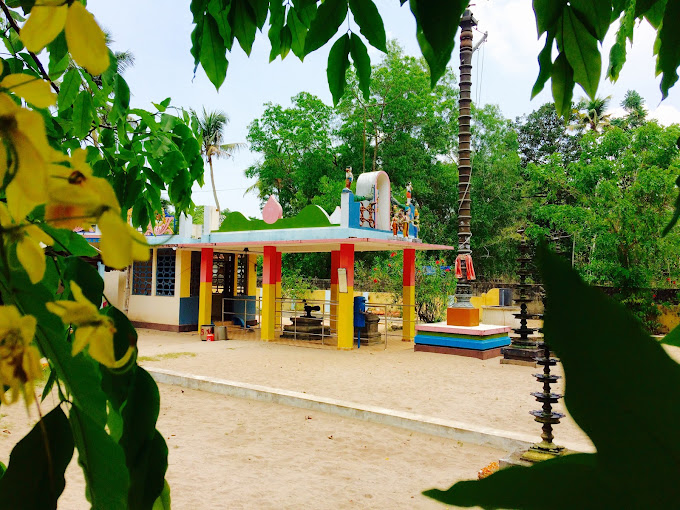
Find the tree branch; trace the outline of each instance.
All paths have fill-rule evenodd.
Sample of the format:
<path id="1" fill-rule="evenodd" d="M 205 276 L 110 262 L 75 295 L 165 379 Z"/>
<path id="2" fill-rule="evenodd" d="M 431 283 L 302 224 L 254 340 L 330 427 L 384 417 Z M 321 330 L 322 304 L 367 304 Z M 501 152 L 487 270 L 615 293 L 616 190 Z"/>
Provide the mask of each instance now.
<path id="1" fill-rule="evenodd" d="M 55 92 L 59 94 L 59 88 L 52 80 L 35 53 L 27 50 L 29 54 L 33 59 L 39 70 L 43 78 L 50 83 Z M 3 0 L 0 0 L 0 8 L 4 13 L 9 23 L 16 33 L 20 35 L 20 29 L 13 18 L 9 9 Z"/>

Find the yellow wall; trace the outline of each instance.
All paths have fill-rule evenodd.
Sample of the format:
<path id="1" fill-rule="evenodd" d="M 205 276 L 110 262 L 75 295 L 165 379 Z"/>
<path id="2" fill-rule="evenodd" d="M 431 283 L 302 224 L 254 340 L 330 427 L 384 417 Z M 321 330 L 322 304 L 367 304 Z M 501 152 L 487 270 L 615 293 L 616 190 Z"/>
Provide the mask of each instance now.
<path id="1" fill-rule="evenodd" d="M 485 293 L 480 296 L 473 296 L 470 301 L 472 305 L 476 308 L 480 309 L 484 306 L 499 306 L 500 301 L 499 292 L 499 288 L 494 288 Z"/>
<path id="2" fill-rule="evenodd" d="M 680 326 L 680 306 L 670 307 L 672 308 L 658 307 L 662 314 L 657 318 L 658 322 L 662 325 L 662 329 L 669 332 L 676 328 L 676 327 Z"/>

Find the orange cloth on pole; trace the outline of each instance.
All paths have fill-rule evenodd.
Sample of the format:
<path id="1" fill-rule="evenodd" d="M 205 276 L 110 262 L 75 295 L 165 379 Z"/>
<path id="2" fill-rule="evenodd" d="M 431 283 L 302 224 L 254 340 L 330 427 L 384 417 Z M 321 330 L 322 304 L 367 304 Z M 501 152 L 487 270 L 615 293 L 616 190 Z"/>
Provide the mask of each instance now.
<path id="1" fill-rule="evenodd" d="M 462 278 L 462 267 L 461 260 L 464 259 L 465 261 L 467 277 L 468 280 L 475 280 L 476 278 L 472 258 L 470 254 L 463 255 L 458 255 L 455 262 L 455 273 L 457 278 Z"/>

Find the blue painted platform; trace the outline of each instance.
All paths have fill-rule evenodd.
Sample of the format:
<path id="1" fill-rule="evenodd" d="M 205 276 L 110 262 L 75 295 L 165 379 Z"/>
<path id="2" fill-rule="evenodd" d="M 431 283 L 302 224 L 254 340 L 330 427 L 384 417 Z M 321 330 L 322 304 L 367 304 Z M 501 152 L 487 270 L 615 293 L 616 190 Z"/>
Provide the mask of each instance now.
<path id="1" fill-rule="evenodd" d="M 510 345 L 511 341 L 510 337 L 508 336 L 498 338 L 473 340 L 472 339 L 441 336 L 433 336 L 417 333 L 414 339 L 415 344 L 448 347 L 476 350 L 487 350 Z"/>

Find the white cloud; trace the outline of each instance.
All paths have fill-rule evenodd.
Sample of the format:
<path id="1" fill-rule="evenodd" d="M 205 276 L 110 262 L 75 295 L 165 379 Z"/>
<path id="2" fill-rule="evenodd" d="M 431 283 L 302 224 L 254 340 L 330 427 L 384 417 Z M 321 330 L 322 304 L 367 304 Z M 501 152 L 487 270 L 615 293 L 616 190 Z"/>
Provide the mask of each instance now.
<path id="1" fill-rule="evenodd" d="M 648 118 L 652 119 L 656 119 L 660 124 L 667 126 L 673 124 L 680 124 L 680 110 L 674 106 L 666 103 L 662 103 L 662 104 L 648 114 Z"/>

